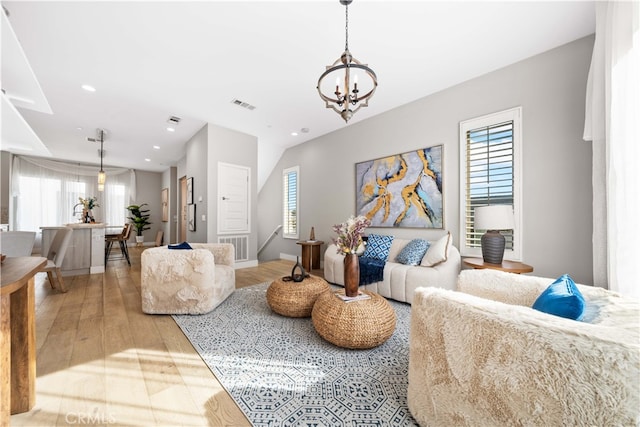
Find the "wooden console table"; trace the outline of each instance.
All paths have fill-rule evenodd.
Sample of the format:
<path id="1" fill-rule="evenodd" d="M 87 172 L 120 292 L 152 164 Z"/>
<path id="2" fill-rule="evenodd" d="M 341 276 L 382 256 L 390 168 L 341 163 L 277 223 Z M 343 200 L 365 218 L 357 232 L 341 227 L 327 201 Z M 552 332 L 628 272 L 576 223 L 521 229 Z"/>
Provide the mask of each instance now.
<path id="1" fill-rule="evenodd" d="M 36 359 L 35 316 L 35 302 L 34 277 L 46 264 L 46 258 L 40 257 L 17 257 L 6 258 L 1 267 L 0 336 L 0 425 L 10 425 L 10 414 L 26 412 L 33 408 L 35 404 Z"/>
<path id="2" fill-rule="evenodd" d="M 305 270 L 309 272 L 313 269 L 320 269 L 320 253 L 321 245 L 325 243 L 322 241 L 314 240 L 310 241 L 308 240 L 306 241 L 298 241 L 297 244 L 302 246 L 302 265 Z"/>
<path id="3" fill-rule="evenodd" d="M 475 269 L 493 269 L 507 272 L 520 274 L 521 273 L 529 273 L 533 271 L 533 267 L 529 265 L 520 262 L 514 261 L 503 260 L 502 264 L 495 264 L 487 263 L 481 258 L 464 258 L 463 261 L 464 264 Z"/>

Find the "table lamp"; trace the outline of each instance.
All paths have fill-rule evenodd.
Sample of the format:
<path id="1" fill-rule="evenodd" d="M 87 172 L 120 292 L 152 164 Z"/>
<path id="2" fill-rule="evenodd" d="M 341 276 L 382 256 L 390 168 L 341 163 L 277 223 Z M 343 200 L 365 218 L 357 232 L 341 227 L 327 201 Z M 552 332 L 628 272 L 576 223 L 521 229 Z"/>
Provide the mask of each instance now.
<path id="1" fill-rule="evenodd" d="M 484 262 L 494 264 L 501 264 L 503 259 L 505 244 L 505 238 L 498 230 L 513 230 L 515 226 L 513 211 L 511 205 L 491 205 L 489 206 L 476 207 L 474 213 L 474 226 L 475 230 L 486 230 L 486 232 L 481 238 L 481 245 L 483 258 Z"/>

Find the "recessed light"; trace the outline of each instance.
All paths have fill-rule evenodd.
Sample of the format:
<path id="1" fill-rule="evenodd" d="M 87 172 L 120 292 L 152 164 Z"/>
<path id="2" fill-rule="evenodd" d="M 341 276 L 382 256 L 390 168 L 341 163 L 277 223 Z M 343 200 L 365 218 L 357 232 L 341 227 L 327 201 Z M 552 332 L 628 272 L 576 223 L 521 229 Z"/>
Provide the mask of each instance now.
<path id="1" fill-rule="evenodd" d="M 291 135 L 294 136 L 298 136 L 298 133 L 296 132 L 291 132 Z"/>
<path id="2" fill-rule="evenodd" d="M 80 131 L 80 130 L 84 129 L 81 127 L 77 127 L 76 130 Z"/>
<path id="3" fill-rule="evenodd" d="M 160 148 L 160 146 L 156 145 L 154 145 L 153 148 L 157 150 L 161 149 Z"/>
<path id="4" fill-rule="evenodd" d="M 151 159 L 147 158 L 143 159 L 147 162 L 151 162 Z"/>
<path id="5" fill-rule="evenodd" d="M 80 87 L 86 91 L 90 92 L 94 92 L 97 90 L 94 87 L 86 84 L 85 84 Z"/>
<path id="6" fill-rule="evenodd" d="M 167 127 L 166 130 L 170 132 L 175 132 L 175 128 L 171 127 Z"/>

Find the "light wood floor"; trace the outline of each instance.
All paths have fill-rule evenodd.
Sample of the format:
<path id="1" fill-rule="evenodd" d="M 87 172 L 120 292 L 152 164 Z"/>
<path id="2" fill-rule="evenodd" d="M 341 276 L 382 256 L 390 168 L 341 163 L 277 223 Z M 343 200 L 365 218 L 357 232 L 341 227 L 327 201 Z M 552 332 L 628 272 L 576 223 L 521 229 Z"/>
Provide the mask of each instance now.
<path id="1" fill-rule="evenodd" d="M 37 359 L 36 405 L 30 412 L 11 416 L 11 426 L 99 425 L 172 426 L 184 425 L 221 426 L 248 426 L 248 421 L 205 364 L 170 316 L 166 315 L 147 315 L 142 313 L 140 297 L 140 248 L 131 248 L 132 266 L 123 261 L 109 261 L 105 274 L 84 275 L 66 278 L 67 294 L 51 289 L 44 273 L 36 275 Z M 293 262 L 280 260 L 263 263 L 256 267 L 236 270 L 237 288 L 268 281 L 290 274 Z M 322 271 L 313 270 L 314 274 L 322 275 Z"/>

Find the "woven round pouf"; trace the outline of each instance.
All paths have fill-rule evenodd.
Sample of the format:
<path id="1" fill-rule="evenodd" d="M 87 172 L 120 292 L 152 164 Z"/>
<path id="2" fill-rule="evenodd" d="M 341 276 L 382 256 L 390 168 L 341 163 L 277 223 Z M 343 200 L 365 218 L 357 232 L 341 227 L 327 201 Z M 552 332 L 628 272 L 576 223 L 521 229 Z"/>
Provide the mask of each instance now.
<path id="1" fill-rule="evenodd" d="M 345 302 L 332 292 L 328 292 L 319 296 L 312 310 L 312 323 L 318 334 L 326 340 L 340 347 L 355 349 L 364 349 L 376 347 L 389 339 L 395 330 L 396 324 L 396 315 L 394 310 L 385 298 L 373 292 L 367 291 L 360 291 L 369 295 L 371 299 Z M 336 294 L 344 295 L 344 291 L 340 291 Z"/>
<path id="2" fill-rule="evenodd" d="M 318 296 L 330 289 L 328 283 L 322 278 L 315 276 L 310 276 L 301 282 L 285 281 L 282 279 L 277 279 L 273 281 L 267 290 L 266 294 L 267 302 L 271 309 L 278 314 L 289 317 L 310 317 L 315 302 Z"/>

